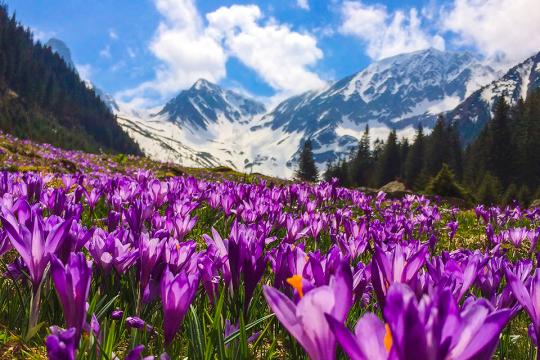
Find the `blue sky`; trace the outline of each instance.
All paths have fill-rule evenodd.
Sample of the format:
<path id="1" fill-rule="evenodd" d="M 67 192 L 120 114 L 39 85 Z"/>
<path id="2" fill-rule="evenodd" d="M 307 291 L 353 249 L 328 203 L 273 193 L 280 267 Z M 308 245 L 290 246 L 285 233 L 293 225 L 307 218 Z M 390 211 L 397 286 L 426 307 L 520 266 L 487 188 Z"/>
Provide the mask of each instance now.
<path id="1" fill-rule="evenodd" d="M 56 36 L 66 42 L 81 74 L 119 99 L 141 106 L 163 102 L 201 77 L 241 91 L 265 98 L 282 97 L 321 87 L 326 83 L 358 71 L 380 58 L 430 47 L 449 50 L 470 50 L 497 66 L 503 67 L 523 59 L 540 50 L 540 0 L 411 0 L 395 1 L 341 0 L 230 0 L 224 1 L 204 0 L 73 0 L 65 1 L 7 0 L 10 11 L 16 11 L 18 19 L 32 28 L 40 41 Z M 523 41 L 523 34 L 528 34 L 527 41 Z"/>

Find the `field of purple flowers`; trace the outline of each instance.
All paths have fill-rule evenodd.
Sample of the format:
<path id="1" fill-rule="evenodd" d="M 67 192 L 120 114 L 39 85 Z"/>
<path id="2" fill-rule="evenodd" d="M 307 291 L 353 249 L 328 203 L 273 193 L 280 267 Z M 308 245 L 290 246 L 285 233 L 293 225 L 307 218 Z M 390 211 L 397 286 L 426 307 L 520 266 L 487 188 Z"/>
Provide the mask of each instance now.
<path id="1" fill-rule="evenodd" d="M 537 268 L 537 241 L 540 234 L 540 209 L 480 207 L 467 211 L 440 205 L 422 196 L 409 195 L 397 200 L 338 187 L 334 183 L 274 185 L 263 181 L 253 184 L 185 176 L 157 177 L 147 170 L 115 171 L 115 161 L 106 166 L 93 155 L 73 153 L 72 160 L 79 170 L 72 174 L 39 171 L 0 171 L 0 358 L 101 359 L 230 359 L 277 358 L 330 360 L 335 359 L 539 359 L 537 348 L 540 331 L 540 272 Z"/>

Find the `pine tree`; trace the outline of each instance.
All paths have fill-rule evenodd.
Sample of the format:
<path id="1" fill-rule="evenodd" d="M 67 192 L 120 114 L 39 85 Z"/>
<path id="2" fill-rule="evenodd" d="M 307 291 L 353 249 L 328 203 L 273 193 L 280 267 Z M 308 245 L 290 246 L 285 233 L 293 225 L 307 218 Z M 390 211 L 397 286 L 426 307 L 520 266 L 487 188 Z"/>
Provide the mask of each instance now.
<path id="1" fill-rule="evenodd" d="M 310 138 L 304 142 L 302 151 L 300 157 L 297 171 L 296 172 L 296 178 L 303 181 L 314 182 L 318 181 L 318 171 L 313 157 L 312 144 Z"/>
<path id="2" fill-rule="evenodd" d="M 400 157 L 399 146 L 397 140 L 397 135 L 395 130 L 392 130 L 389 135 L 376 166 L 375 181 L 376 186 L 378 187 L 382 186 L 391 181 L 395 180 L 400 175 Z"/>
<path id="3" fill-rule="evenodd" d="M 501 204 L 504 205 L 511 205 L 512 203 L 518 199 L 518 189 L 515 183 L 511 183 L 506 190 L 502 199 L 501 200 Z"/>
<path id="4" fill-rule="evenodd" d="M 369 182 L 372 170 L 373 165 L 373 161 L 372 154 L 370 148 L 370 144 L 369 127 L 370 126 L 366 125 L 365 130 L 358 144 L 358 147 L 355 152 L 353 157 L 349 168 L 350 172 L 350 178 L 352 183 L 357 186 L 367 186 Z"/>
<path id="5" fill-rule="evenodd" d="M 436 176 L 431 179 L 426 189 L 426 193 L 430 194 L 442 196 L 459 198 L 464 199 L 468 198 L 466 191 L 459 185 L 455 177 L 453 172 L 448 165 L 444 163 L 441 169 Z"/>
<path id="6" fill-rule="evenodd" d="M 463 171 L 463 156 L 461 144 L 459 134 L 457 127 L 453 124 L 449 124 L 446 129 L 447 143 L 448 149 L 446 153 L 447 157 L 445 161 L 450 167 L 453 171 L 457 179 L 460 180 L 462 179 Z"/>
<path id="7" fill-rule="evenodd" d="M 530 190 L 526 184 L 523 184 L 518 191 L 517 196 L 517 198 L 521 206 L 525 207 L 529 204 L 531 199 L 531 195 Z"/>
<path id="8" fill-rule="evenodd" d="M 488 172 L 484 176 L 480 185 L 478 189 L 477 195 L 477 199 L 483 204 L 490 205 L 498 204 L 501 200 L 500 198 L 502 190 L 502 187 L 499 179 L 495 177 Z"/>
<path id="9" fill-rule="evenodd" d="M 409 152 L 405 161 L 404 168 L 404 175 L 405 181 L 409 188 L 424 188 L 416 181 L 419 179 L 423 166 L 424 162 L 425 150 L 425 139 L 422 126 L 423 125 L 419 124 L 417 130 L 414 142 Z"/>
<path id="10" fill-rule="evenodd" d="M 488 166 L 488 170 L 501 181 L 503 186 L 508 186 L 512 179 L 515 156 L 515 148 L 511 141 L 509 122 L 509 115 L 510 109 L 505 99 L 501 96 L 496 103 L 495 106 L 493 119 L 488 123 L 489 139 Z"/>
<path id="11" fill-rule="evenodd" d="M 447 158 L 448 142 L 445 122 L 443 117 L 439 116 L 434 128 L 427 141 L 424 170 L 429 177 L 434 176 L 439 172 L 443 164 Z"/>

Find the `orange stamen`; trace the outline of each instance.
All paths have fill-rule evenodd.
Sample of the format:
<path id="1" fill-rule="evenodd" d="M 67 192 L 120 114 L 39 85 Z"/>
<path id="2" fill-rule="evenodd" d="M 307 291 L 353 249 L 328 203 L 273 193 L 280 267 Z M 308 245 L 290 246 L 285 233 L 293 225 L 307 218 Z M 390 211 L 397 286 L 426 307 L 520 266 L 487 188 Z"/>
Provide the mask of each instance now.
<path id="1" fill-rule="evenodd" d="M 293 276 L 289 278 L 286 280 L 288 284 L 292 286 L 298 293 L 301 299 L 303 297 L 302 278 L 302 276 L 300 275 L 293 275 Z"/>
<path id="2" fill-rule="evenodd" d="M 391 349 L 393 344 L 393 340 L 390 328 L 388 324 L 385 325 L 386 333 L 384 339 L 384 345 L 388 353 L 390 350 Z"/>

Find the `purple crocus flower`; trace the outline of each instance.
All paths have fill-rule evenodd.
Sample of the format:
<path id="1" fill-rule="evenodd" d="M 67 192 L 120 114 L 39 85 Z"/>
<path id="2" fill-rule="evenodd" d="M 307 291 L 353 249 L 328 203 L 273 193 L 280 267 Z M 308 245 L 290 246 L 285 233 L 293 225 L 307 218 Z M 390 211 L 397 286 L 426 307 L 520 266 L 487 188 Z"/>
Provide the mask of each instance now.
<path id="1" fill-rule="evenodd" d="M 51 274 L 59 300 L 62 306 L 65 321 L 68 328 L 73 328 L 76 330 L 75 341 L 78 342 L 86 317 L 86 302 L 88 297 L 92 272 L 92 261 L 87 261 L 83 253 L 77 253 L 70 256 L 68 263 L 64 266 L 59 259 L 53 255 L 51 262 Z"/>
<path id="2" fill-rule="evenodd" d="M 47 232 L 44 229 L 45 226 L 40 216 L 36 214 L 33 215 L 32 221 L 28 221 L 32 228 L 27 228 L 26 224 L 19 223 L 13 214 L 9 214 L 5 217 L 0 215 L 1 220 L 5 230 L 9 237 L 13 246 L 21 256 L 29 271 L 30 278 L 35 292 L 39 286 L 43 278 L 45 270 L 49 262 L 50 255 L 55 253 L 57 249 L 68 234 L 72 221 L 68 220 L 59 223 Z"/>
<path id="3" fill-rule="evenodd" d="M 134 316 L 129 316 L 131 317 L 127 317 L 125 322 L 128 327 L 138 329 L 142 329 L 145 325 L 145 321 L 138 317 Z"/>
<path id="4" fill-rule="evenodd" d="M 263 286 L 263 292 L 270 307 L 280 322 L 296 339 L 313 360 L 333 360 L 336 356 L 335 352 L 336 340 L 325 318 L 325 314 L 330 314 L 339 321 L 343 322 L 346 318 L 349 310 L 352 305 L 352 275 L 349 266 L 345 263 L 331 280 L 329 285 L 323 285 L 304 294 L 299 280 L 292 282 L 301 297 L 300 301 L 296 304 L 286 296 L 275 288 L 268 286 Z"/>
<path id="5" fill-rule="evenodd" d="M 145 346 L 141 344 L 133 348 L 128 354 L 125 359 L 126 360 L 151 360 L 155 359 L 155 357 L 151 355 L 144 357 L 142 357 L 142 353 L 144 350 Z M 163 353 L 160 357 L 160 360 L 162 360 L 169 359 L 167 355 L 163 355 Z"/>
<path id="6" fill-rule="evenodd" d="M 76 329 L 72 328 L 65 330 L 55 326 L 50 327 L 51 335 L 47 336 L 46 341 L 46 345 L 48 357 L 51 360 L 75 360 L 75 355 L 77 343 L 75 340 L 76 338 Z"/>
<path id="7" fill-rule="evenodd" d="M 432 298 L 424 297 L 419 303 L 408 285 L 396 283 L 388 291 L 384 313 L 386 324 L 374 314 L 367 314 L 358 321 L 353 336 L 342 322 L 329 314 L 325 315 L 329 324 L 343 350 L 354 360 L 384 360 L 388 359 L 411 360 L 441 360 L 445 359 L 464 360 L 489 360 L 494 352 L 501 332 L 511 316 L 511 310 L 491 311 L 491 306 L 483 300 L 472 300 L 460 310 L 449 288 L 437 293 Z"/>
<path id="8" fill-rule="evenodd" d="M 165 346 L 169 345 L 178 331 L 185 315 L 196 294 L 199 282 L 199 274 L 187 274 L 183 271 L 174 276 L 167 267 L 164 272 L 161 285 L 161 293 L 163 309 L 163 319 Z"/>
<path id="9" fill-rule="evenodd" d="M 373 286 L 377 296 L 380 305 L 384 305 L 385 301 L 385 297 L 388 287 L 394 283 L 405 283 L 413 287 L 418 272 L 425 262 L 428 251 L 428 247 L 425 245 L 415 248 L 412 244 L 406 245 L 396 244 L 392 251 L 384 251 L 378 246 L 375 247 L 375 253 L 371 265 L 371 273 Z"/>
<path id="10" fill-rule="evenodd" d="M 141 344 L 136 346 L 128 353 L 128 354 L 125 358 L 125 360 L 140 360 L 141 358 L 142 353 L 144 350 L 145 346 Z"/>
<path id="11" fill-rule="evenodd" d="M 21 256 L 28 270 L 32 286 L 32 296 L 30 302 L 30 316 L 29 314 L 27 337 L 31 336 L 39 318 L 39 312 L 41 288 L 41 284 L 50 260 L 50 256 L 55 253 L 64 240 L 70 228 L 72 221 L 68 220 L 61 222 L 54 226 L 48 231 L 44 230 L 45 226 L 40 216 L 30 210 L 29 204 L 25 201 L 19 203 L 19 210 L 18 214 L 19 220 L 12 214 L 7 211 L 4 212 L 5 217 L 0 215 L 0 219 L 6 232 L 10 239 L 13 246 Z"/>
<path id="12" fill-rule="evenodd" d="M 157 238 L 149 238 L 148 234 L 142 233 L 140 239 L 139 245 L 140 263 L 140 280 L 139 278 L 140 286 L 140 294 L 141 298 L 146 291 L 152 271 L 160 259 L 161 257 L 164 245 L 164 240 L 160 240 Z"/>
<path id="13" fill-rule="evenodd" d="M 451 241 L 453 239 L 458 229 L 459 224 L 458 221 L 453 220 L 455 221 L 450 221 L 447 225 L 448 231 L 449 229 L 448 235 Z"/>
<path id="14" fill-rule="evenodd" d="M 535 346 L 539 347 L 538 340 L 540 337 L 540 270 L 536 269 L 535 273 L 531 278 L 530 284 L 528 287 L 510 270 L 507 268 L 505 269 L 507 282 L 511 288 L 512 292 L 518 301 L 528 314 L 532 322 L 530 334 Z M 537 351 L 537 359 L 540 359 L 540 351 Z"/>
<path id="15" fill-rule="evenodd" d="M 111 317 L 114 320 L 119 320 L 123 318 L 124 311 L 119 309 L 117 309 L 113 311 L 112 310 Z"/>

